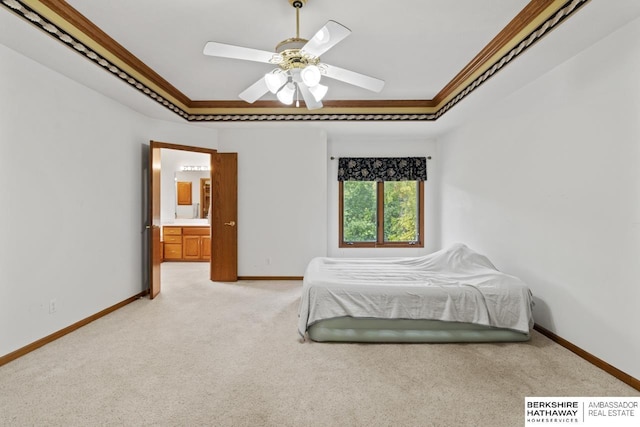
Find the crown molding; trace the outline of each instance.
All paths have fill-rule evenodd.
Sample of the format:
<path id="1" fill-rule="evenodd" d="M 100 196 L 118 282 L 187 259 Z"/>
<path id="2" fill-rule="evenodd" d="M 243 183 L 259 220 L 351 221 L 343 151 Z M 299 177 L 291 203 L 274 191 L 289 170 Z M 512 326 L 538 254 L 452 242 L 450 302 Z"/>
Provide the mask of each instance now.
<path id="1" fill-rule="evenodd" d="M 239 101 L 200 101 L 192 100 L 63 0 L 1 0 L 0 4 L 12 12 L 87 58 L 155 101 L 188 121 L 201 122 L 274 121 L 435 121 L 510 62 L 591 0 L 531 0 L 519 14 L 485 46 L 432 100 L 325 101 L 323 109 L 310 111 L 305 108 L 284 107 L 276 101 L 260 101 L 250 104 Z"/>

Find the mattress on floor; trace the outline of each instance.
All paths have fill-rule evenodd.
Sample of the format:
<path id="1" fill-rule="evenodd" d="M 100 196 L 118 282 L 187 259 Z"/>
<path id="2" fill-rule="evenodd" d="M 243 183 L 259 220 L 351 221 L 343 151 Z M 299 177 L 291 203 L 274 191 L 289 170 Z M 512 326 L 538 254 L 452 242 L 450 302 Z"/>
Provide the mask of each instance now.
<path id="1" fill-rule="evenodd" d="M 514 331 L 528 336 L 533 324 L 531 309 L 533 302 L 530 290 L 520 279 L 500 272 L 486 257 L 475 252 L 460 243 L 449 248 L 423 257 L 388 258 L 315 258 L 309 264 L 305 273 L 299 311 L 298 331 L 304 337 L 309 329 L 318 322 L 336 318 L 399 320 L 427 320 L 475 325 L 487 327 L 487 335 L 506 335 L 495 333 L 495 329 Z M 364 330 L 349 328 L 337 328 L 336 335 L 355 334 L 364 335 Z M 445 334 L 463 336 L 461 332 L 452 332 L 447 325 Z M 329 328 L 326 324 L 315 329 L 314 337 L 318 337 L 318 330 Z M 469 329 L 468 337 L 478 335 L 477 329 Z M 431 331 L 418 334 L 436 336 Z M 384 330 L 400 330 L 405 328 L 392 327 Z M 416 331 L 404 335 L 416 335 Z M 363 328 L 372 331 L 377 328 Z"/>

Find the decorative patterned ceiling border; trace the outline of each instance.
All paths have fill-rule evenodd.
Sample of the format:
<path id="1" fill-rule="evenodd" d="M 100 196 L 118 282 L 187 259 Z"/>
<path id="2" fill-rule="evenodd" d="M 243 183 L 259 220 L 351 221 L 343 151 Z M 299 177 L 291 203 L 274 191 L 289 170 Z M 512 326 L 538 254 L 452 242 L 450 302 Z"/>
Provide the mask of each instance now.
<path id="1" fill-rule="evenodd" d="M 248 108 L 246 112 L 230 111 L 221 108 L 214 112 L 206 111 L 198 114 L 199 108 L 191 106 L 201 101 L 191 101 L 183 108 L 168 98 L 175 98 L 170 92 L 162 94 L 152 88 L 153 84 L 148 84 L 134 72 L 128 72 L 107 58 L 89 47 L 64 29 L 26 4 L 25 0 L 1 0 L 1 4 L 20 17 L 89 59 L 161 105 L 189 121 L 203 122 L 288 121 L 435 121 L 496 73 L 590 0 L 568 0 L 554 13 L 519 40 L 515 46 L 482 71 L 481 67 L 483 63 L 476 62 L 477 56 L 448 86 L 468 75 L 470 81 L 465 86 L 463 81 L 455 85 L 464 85 L 461 89 L 443 100 L 444 104 L 438 103 L 438 107 L 409 109 L 403 112 L 393 107 L 369 109 L 365 107 L 355 105 L 347 109 L 327 107 L 317 113 L 306 112 L 298 113 L 289 113 L 287 108 L 271 108 L 264 112 L 255 112 Z M 539 7 L 562 0 L 546 1 L 531 1 L 530 6 Z M 473 68 L 475 75 L 468 70 Z M 434 103 L 427 99 L 426 103 Z M 501 33 L 495 39 L 500 39 Z"/>
<path id="2" fill-rule="evenodd" d="M 190 115 L 188 119 L 190 121 L 225 122 L 268 121 L 432 121 L 436 119 L 435 114 L 392 114 L 388 113 L 378 114 L 354 114 L 346 113 L 332 114 L 328 113 L 314 114 L 307 113 L 303 114 L 275 114 L 232 114 Z"/>

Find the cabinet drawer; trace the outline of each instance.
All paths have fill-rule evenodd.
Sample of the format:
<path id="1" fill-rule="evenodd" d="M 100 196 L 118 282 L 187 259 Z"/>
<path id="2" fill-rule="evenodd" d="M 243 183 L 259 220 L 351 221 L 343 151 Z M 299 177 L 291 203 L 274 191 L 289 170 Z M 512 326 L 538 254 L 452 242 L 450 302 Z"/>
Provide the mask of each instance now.
<path id="1" fill-rule="evenodd" d="M 184 227 L 182 231 L 183 235 L 204 235 L 208 236 L 210 233 L 210 228 L 208 227 Z"/>
<path id="2" fill-rule="evenodd" d="M 166 235 L 181 235 L 182 229 L 181 227 L 164 227 L 163 234 Z"/>
<path id="3" fill-rule="evenodd" d="M 182 242 L 182 237 L 178 235 L 165 235 L 164 237 L 164 241 L 165 243 L 174 244 L 181 244 Z"/>
<path id="4" fill-rule="evenodd" d="M 182 257 L 182 245 L 180 244 L 169 244 L 165 243 L 164 246 L 164 258 L 167 259 L 181 259 Z"/>

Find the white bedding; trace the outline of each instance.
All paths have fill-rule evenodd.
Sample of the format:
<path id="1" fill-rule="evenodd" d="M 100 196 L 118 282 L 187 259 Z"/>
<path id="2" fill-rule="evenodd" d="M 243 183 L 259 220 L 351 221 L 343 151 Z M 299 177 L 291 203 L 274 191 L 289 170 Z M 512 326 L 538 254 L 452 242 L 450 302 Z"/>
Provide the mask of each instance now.
<path id="1" fill-rule="evenodd" d="M 308 327 L 317 321 L 343 316 L 391 319 L 425 319 L 474 323 L 528 333 L 533 326 L 531 292 L 519 278 L 499 272 L 488 259 L 460 243 L 449 248 L 421 257 L 393 258 L 315 258 L 309 264 L 305 272 L 299 312 L 298 332 L 304 337 Z"/>

